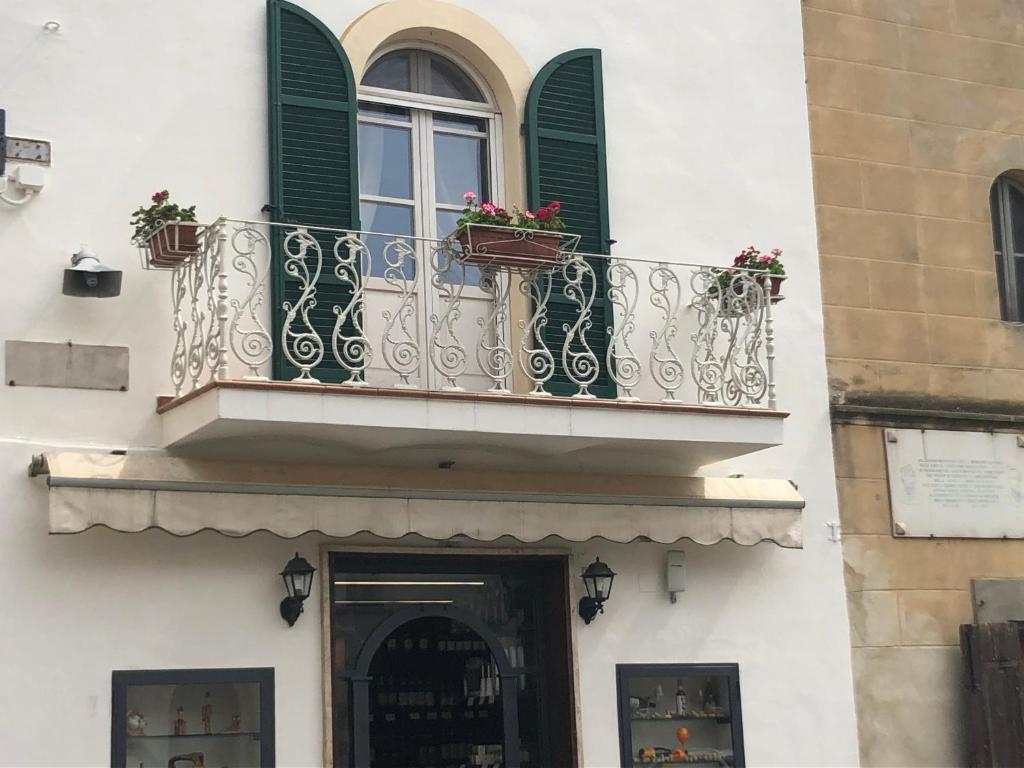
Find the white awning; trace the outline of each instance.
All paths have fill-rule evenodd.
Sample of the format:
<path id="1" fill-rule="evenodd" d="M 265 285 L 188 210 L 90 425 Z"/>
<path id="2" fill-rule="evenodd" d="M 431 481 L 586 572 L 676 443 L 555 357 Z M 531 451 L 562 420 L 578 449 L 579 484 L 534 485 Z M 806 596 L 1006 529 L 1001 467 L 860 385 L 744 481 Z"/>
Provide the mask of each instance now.
<path id="1" fill-rule="evenodd" d="M 668 544 L 685 538 L 704 545 L 727 539 L 749 546 L 767 540 L 789 549 L 802 547 L 801 513 L 804 503 L 789 481 L 736 478 L 603 476 L 365 466 L 266 464 L 179 459 L 150 454 L 47 453 L 34 466 L 37 474 L 48 475 L 50 533 L 76 533 L 98 525 L 129 533 L 158 528 L 183 537 L 209 528 L 233 537 L 264 530 L 289 539 L 312 531 L 342 539 L 365 531 L 388 539 L 414 534 L 441 541 L 460 535 L 485 542 L 508 536 L 527 543 L 553 537 L 576 542 L 598 537 L 617 542 L 645 539 Z"/>

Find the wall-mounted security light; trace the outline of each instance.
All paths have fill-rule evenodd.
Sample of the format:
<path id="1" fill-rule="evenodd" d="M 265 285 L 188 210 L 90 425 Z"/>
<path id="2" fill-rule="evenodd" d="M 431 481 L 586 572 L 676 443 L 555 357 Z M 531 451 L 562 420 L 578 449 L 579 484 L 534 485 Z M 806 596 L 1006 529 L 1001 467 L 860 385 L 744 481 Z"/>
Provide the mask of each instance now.
<path id="1" fill-rule="evenodd" d="M 94 298 L 117 297 L 121 292 L 122 271 L 107 267 L 83 244 L 80 250 L 71 257 L 71 267 L 64 269 L 63 294 L 68 296 Z"/>
<path id="2" fill-rule="evenodd" d="M 286 565 L 281 574 L 286 587 L 287 595 L 280 603 L 280 614 L 289 626 L 293 626 L 303 611 L 303 604 L 311 591 L 313 575 L 316 569 L 297 553 Z"/>
<path id="3" fill-rule="evenodd" d="M 616 574 L 611 568 L 598 557 L 581 574 L 588 595 L 580 598 L 577 611 L 586 624 L 591 623 L 598 613 L 603 613 L 603 605 L 610 595 L 614 578 Z"/>

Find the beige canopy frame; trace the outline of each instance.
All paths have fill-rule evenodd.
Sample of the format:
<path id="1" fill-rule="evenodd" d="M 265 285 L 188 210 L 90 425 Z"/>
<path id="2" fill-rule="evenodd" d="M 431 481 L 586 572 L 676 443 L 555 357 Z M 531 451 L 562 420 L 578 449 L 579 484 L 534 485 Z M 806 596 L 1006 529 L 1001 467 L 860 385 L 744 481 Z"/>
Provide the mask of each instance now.
<path id="1" fill-rule="evenodd" d="M 787 549 L 802 547 L 801 514 L 804 502 L 789 481 L 737 478 L 606 476 L 368 466 L 266 464 L 184 459 L 149 453 L 125 454 L 46 453 L 33 460 L 32 474 L 48 476 L 50 533 L 76 533 L 98 525 L 129 533 L 158 528 L 181 537 L 209 529 L 234 537 L 264 530 L 289 539 L 312 531 L 343 539 L 365 531 L 388 539 L 414 534 L 441 541 L 461 535 L 484 542 L 509 536 L 526 543 L 554 537 L 578 543 L 595 537 L 623 543 L 639 539 L 669 544 L 684 539 L 708 545 L 727 539 L 748 546 L 767 540 Z"/>

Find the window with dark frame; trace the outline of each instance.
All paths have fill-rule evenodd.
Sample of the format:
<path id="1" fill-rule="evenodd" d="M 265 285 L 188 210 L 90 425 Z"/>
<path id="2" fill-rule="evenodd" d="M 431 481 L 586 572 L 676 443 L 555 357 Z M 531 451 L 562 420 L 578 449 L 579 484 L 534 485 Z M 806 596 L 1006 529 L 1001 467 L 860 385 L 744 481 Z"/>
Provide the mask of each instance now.
<path id="1" fill-rule="evenodd" d="M 994 249 L 1002 319 L 1009 322 L 1024 322 L 1024 172 L 1012 172 L 1001 175 L 991 187 L 990 200 Z"/>

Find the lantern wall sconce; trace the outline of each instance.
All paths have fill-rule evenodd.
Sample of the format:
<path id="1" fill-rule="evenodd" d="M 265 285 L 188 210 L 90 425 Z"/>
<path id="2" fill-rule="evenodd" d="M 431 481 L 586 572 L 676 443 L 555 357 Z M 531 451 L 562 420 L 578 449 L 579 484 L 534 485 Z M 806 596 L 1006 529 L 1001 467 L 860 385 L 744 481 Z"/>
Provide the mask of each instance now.
<path id="1" fill-rule="evenodd" d="M 280 614 L 289 626 L 293 626 L 303 611 L 303 604 L 311 591 L 313 574 L 316 570 L 309 562 L 296 553 L 294 558 L 289 561 L 281 573 L 288 595 L 280 602 Z"/>
<path id="2" fill-rule="evenodd" d="M 590 624 L 598 613 L 603 613 L 603 605 L 610 595 L 615 574 L 607 564 L 601 561 L 598 556 L 581 574 L 588 594 L 580 598 L 578 605 L 578 613 L 586 624 Z"/>

